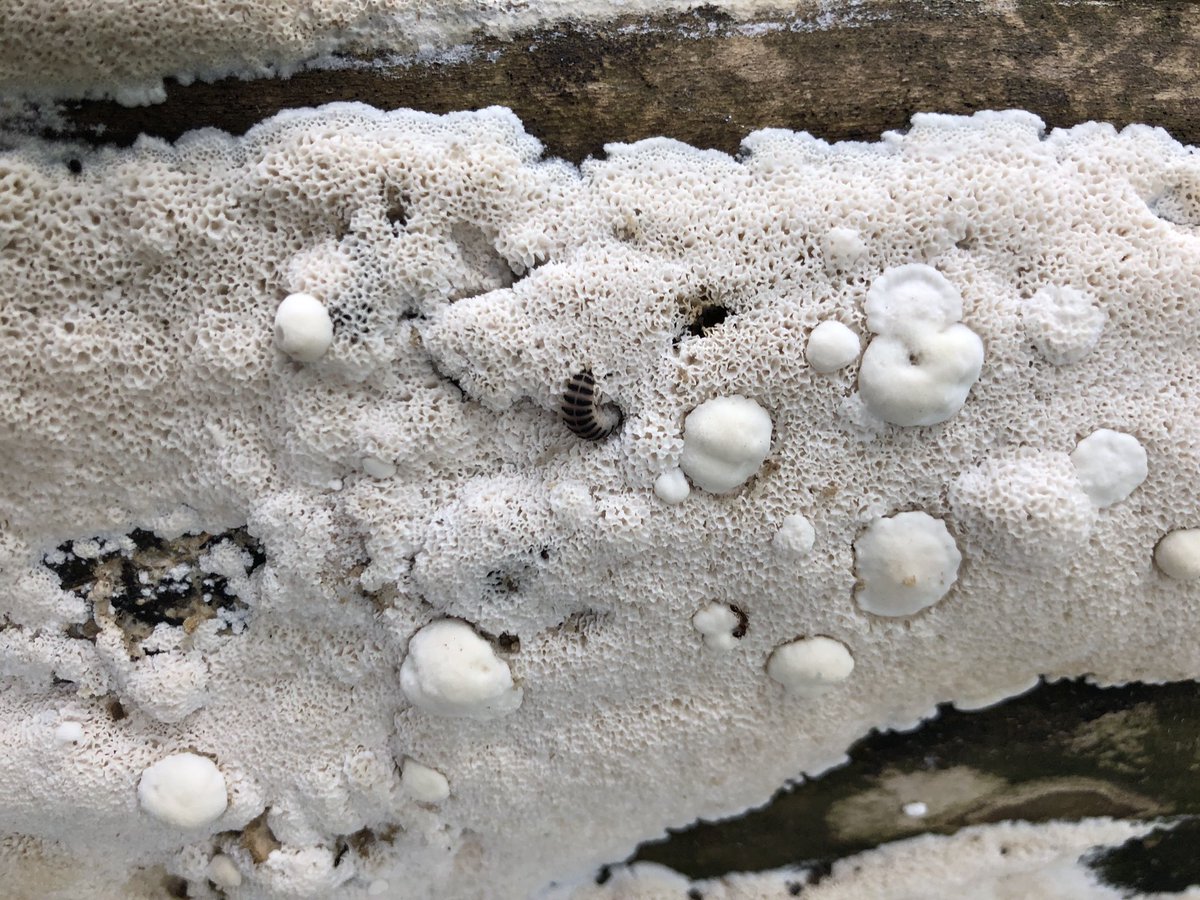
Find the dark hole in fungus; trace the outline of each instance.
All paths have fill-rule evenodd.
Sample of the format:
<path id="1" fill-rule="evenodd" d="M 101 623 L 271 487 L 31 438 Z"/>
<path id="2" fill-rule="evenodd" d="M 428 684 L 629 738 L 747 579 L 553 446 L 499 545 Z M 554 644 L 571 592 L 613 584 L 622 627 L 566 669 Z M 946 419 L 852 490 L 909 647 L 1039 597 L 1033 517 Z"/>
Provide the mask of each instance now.
<path id="1" fill-rule="evenodd" d="M 695 888 L 691 888 L 687 893 L 688 900 L 703 900 L 703 896 L 701 892 Z"/>
<path id="2" fill-rule="evenodd" d="M 76 158 L 72 158 L 67 161 L 67 167 L 70 173 L 74 175 L 78 175 L 82 173 L 83 167 L 82 162 Z"/>
<path id="3" fill-rule="evenodd" d="M 803 885 L 795 882 L 789 882 L 787 885 L 787 889 L 789 896 L 799 896 L 803 890 Z"/>
<path id="4" fill-rule="evenodd" d="M 501 651 L 505 653 L 512 654 L 519 653 L 521 647 L 519 636 L 506 632 L 499 635 L 496 641 Z"/>
<path id="5" fill-rule="evenodd" d="M 748 630 L 748 616 L 736 605 L 730 604 L 730 609 L 738 617 L 738 624 L 731 633 L 734 638 L 739 639 L 743 638 L 746 634 Z"/>
<path id="6" fill-rule="evenodd" d="M 120 721 L 126 718 L 128 714 L 118 699 L 110 698 L 106 705 L 107 711 L 113 721 Z"/>
<path id="7" fill-rule="evenodd" d="M 175 875 L 165 875 L 163 886 L 168 896 L 185 900 L 189 897 L 188 886 L 186 879 Z"/>
<path id="8" fill-rule="evenodd" d="M 609 881 L 613 875 L 610 867 L 606 865 L 601 867 L 594 878 L 594 883 L 597 885 L 603 885 Z"/>
<path id="9" fill-rule="evenodd" d="M 689 334 L 699 337 L 704 337 L 713 329 L 724 322 L 729 314 L 729 310 L 722 305 L 715 304 L 702 306 L 696 313 L 687 330 Z"/>

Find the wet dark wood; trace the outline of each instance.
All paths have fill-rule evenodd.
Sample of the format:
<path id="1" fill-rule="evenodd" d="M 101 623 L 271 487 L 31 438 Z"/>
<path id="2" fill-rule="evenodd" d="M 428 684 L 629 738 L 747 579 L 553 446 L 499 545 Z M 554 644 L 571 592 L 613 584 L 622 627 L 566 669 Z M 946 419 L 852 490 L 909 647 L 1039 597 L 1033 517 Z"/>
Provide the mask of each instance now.
<path id="1" fill-rule="evenodd" d="M 238 134 L 277 110 L 345 100 L 439 112 L 498 104 L 512 107 L 551 153 L 574 161 L 602 153 L 603 143 L 666 134 L 697 145 L 735 152 L 743 135 L 757 128 L 776 126 L 804 130 L 828 139 L 875 139 L 881 131 L 903 127 L 915 111 L 965 113 L 984 108 L 1025 108 L 1040 114 L 1052 127 L 1092 120 L 1159 123 L 1184 142 L 1200 143 L 1200 5 L 1176 0 L 1110 3 L 1018 2 L 1013 12 L 982 12 L 974 2 L 896 0 L 874 4 L 869 18 L 837 19 L 825 27 L 799 16 L 776 17 L 748 29 L 711 8 L 680 16 L 620 21 L 599 28 L 567 24 L 526 34 L 507 44 L 481 39 L 471 60 L 420 65 L 309 71 L 287 79 L 169 85 L 165 104 L 131 109 L 100 101 L 72 104 L 67 110 L 68 133 L 125 145 L 141 132 L 172 139 L 194 127 L 215 126 Z"/>

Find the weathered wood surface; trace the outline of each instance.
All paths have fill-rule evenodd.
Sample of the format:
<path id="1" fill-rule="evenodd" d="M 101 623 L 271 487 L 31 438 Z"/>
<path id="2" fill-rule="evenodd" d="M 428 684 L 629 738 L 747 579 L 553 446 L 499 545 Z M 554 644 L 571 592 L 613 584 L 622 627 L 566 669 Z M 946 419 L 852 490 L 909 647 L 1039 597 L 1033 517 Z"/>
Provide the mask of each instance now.
<path id="1" fill-rule="evenodd" d="M 747 28 L 712 8 L 684 15 L 622 21 L 591 27 L 568 23 L 527 34 L 507 44 L 481 38 L 471 59 L 420 65 L 307 71 L 286 80 L 224 81 L 169 86 L 165 104 L 132 109 L 105 102 L 74 103 L 67 111 L 68 133 L 124 144 L 142 132 L 171 139 L 196 127 L 215 126 L 238 134 L 279 109 L 354 99 L 385 108 L 408 107 L 436 112 L 500 104 L 511 107 L 552 154 L 575 161 L 602 153 L 603 144 L 663 134 L 732 153 L 750 130 L 775 126 L 804 130 L 827 139 L 874 139 L 884 130 L 902 128 L 917 111 L 965 113 L 988 108 L 1025 108 L 1042 116 L 1051 127 L 1096 120 L 1158 123 L 1184 142 L 1200 144 L 1200 4 L 1170 0 L 1107 3 L 1018 0 L 1007 13 L 969 2 L 895 0 L 873 4 L 861 18 L 842 16 L 821 27 L 813 18 L 777 16 Z"/>

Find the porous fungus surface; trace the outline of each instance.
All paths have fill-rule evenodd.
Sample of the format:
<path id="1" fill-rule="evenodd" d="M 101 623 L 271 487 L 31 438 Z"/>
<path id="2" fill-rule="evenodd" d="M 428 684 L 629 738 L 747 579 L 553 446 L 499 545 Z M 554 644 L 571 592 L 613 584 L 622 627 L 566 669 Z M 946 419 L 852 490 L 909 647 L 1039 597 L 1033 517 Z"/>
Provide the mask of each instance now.
<path id="1" fill-rule="evenodd" d="M 941 702 L 980 703 L 1022 689 L 1038 676 L 1091 674 L 1098 681 L 1195 678 L 1196 589 L 1189 546 L 1154 551 L 1165 534 L 1197 528 L 1200 233 L 1154 215 L 1153 202 L 1200 163 L 1160 129 L 1090 125 L 1049 133 L 1027 113 L 916 117 L 910 130 L 871 144 L 834 145 L 778 129 L 751 134 L 739 159 L 661 139 L 617 146 L 578 169 L 550 159 L 506 110 L 435 116 L 346 105 L 284 113 L 237 139 L 213 131 L 82 154 L 32 140 L 0 155 L 0 603 L 2 860 L 6 873 L 57 872 L 67 857 L 97 885 L 132 884 L 133 871 L 184 880 L 191 897 L 211 896 L 210 871 L 244 898 L 398 896 L 518 897 L 613 860 L 667 828 L 761 804 L 786 780 L 830 765 L 868 728 L 912 725 Z M 962 308 L 916 313 L 917 331 L 968 329 L 984 350 L 980 371 L 943 422 L 889 425 L 860 394 L 860 362 L 820 375 L 805 361 L 806 338 L 820 322 L 837 321 L 870 340 L 911 338 L 910 311 L 868 308 L 879 279 L 910 266 Z M 864 535 L 905 515 L 938 527 L 936 545 L 962 556 L 937 603 L 888 619 L 856 603 Z M 769 423 L 769 445 L 745 478 L 663 503 L 654 485 L 682 464 L 687 416 L 714 399 L 735 397 L 754 403 Z M 140 810 L 137 786 L 144 770 L 176 752 L 217 760 L 229 793 L 218 831 L 183 833 Z M 1106 318 L 1093 347 L 1066 366 L 1045 358 L 1046 340 L 1026 330 L 1048 286 L 1085 292 Z M 845 646 L 854 670 L 816 699 L 786 692 L 766 671 L 774 648 L 814 635 Z M 1071 454 L 1100 429 L 1130 436 L 1147 456 L 1144 478 L 1121 479 L 1119 503 L 1092 504 Z M 329 313 L 333 341 L 317 360 L 299 363 L 275 345 L 274 315 L 286 296 L 312 295 Z M 587 441 L 562 422 L 563 392 L 586 374 L 620 419 L 613 432 Z M 723 653 L 707 652 L 693 617 L 711 604 L 738 611 L 746 631 Z M 473 671 L 504 715 L 445 716 L 446 685 L 470 684 Z M 421 633 L 439 621 L 471 636 L 428 657 L 450 681 L 423 680 Z M 436 805 L 404 789 L 406 758 L 442 775 L 451 789 Z M 695 329 L 696 310 L 716 302 L 726 311 L 719 326 Z M 780 552 L 801 513 L 805 553 Z M 921 575 L 883 564 L 869 579 Z"/>

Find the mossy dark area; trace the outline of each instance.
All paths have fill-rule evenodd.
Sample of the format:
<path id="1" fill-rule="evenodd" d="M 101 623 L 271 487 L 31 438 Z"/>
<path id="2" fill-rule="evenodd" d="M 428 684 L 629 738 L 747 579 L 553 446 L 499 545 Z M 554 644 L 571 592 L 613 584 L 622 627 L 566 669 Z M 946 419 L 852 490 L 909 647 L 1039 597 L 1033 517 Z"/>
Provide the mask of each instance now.
<path id="1" fill-rule="evenodd" d="M 142 132 L 171 140 L 196 127 L 215 126 L 238 134 L 281 109 L 352 100 L 387 108 L 408 107 L 437 113 L 499 104 L 512 108 L 552 154 L 574 161 L 602 154 L 604 143 L 664 135 L 733 153 L 748 132 L 765 127 L 800 129 L 830 140 L 875 140 L 883 130 L 904 128 L 915 111 L 967 113 L 982 109 L 1019 108 L 1034 111 L 1055 127 L 1091 120 L 1155 123 L 1187 143 L 1200 142 L 1200 90 L 1193 74 L 1200 69 L 1200 5 L 1182 0 L 1136 0 L 1088 3 L 1020 0 L 1006 11 L 950 0 L 882 0 L 856 10 L 850 5 L 832 13 L 813 2 L 747 27 L 713 6 L 675 15 L 627 18 L 600 25 L 567 22 L 515 36 L 509 43 L 480 36 L 467 56 L 419 65 L 387 65 L 301 72 L 290 78 L 167 85 L 166 103 L 129 109 L 111 102 L 87 101 L 68 105 L 62 135 L 125 145 Z"/>
<path id="2" fill-rule="evenodd" d="M 962 712 L 945 705 L 937 717 L 911 733 L 873 733 L 850 749 L 851 763 L 821 777 L 780 791 L 768 805 L 733 820 L 699 823 L 639 848 L 633 859 L 659 862 L 693 878 L 715 877 L 734 871 L 759 871 L 790 866 L 825 868 L 834 860 L 889 842 L 925 833 L 949 834 L 967 826 L 1015 819 L 1035 822 L 1103 816 L 1142 819 L 1200 814 L 1200 688 L 1194 683 L 1097 688 L 1080 680 L 1043 685 L 1025 695 L 984 711 Z M 1162 883 L 1200 882 L 1200 863 L 1188 863 L 1175 838 L 1166 833 L 1096 862 L 1105 876 L 1122 885 L 1134 885 L 1142 872 L 1162 874 Z M 906 815 L 905 804 L 926 803 L 925 815 Z M 1180 835 L 1193 835 L 1190 824 Z"/>

